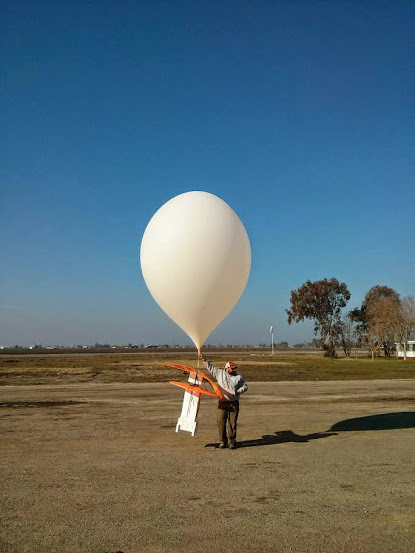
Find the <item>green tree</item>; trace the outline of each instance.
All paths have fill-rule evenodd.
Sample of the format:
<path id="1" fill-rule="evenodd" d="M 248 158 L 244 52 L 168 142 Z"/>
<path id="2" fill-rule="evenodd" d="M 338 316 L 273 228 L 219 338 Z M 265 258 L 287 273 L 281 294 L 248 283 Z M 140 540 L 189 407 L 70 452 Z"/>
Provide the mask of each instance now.
<path id="1" fill-rule="evenodd" d="M 329 279 L 325 279 L 314 282 L 308 281 L 298 289 L 291 292 L 291 309 L 287 310 L 289 324 L 302 321 L 306 319 L 314 320 L 314 330 L 315 334 L 320 334 L 321 344 L 325 352 L 325 356 L 336 358 L 335 344 L 340 335 L 341 327 L 341 310 L 346 306 L 347 302 L 350 298 L 350 294 L 345 283 L 341 283 L 335 278 Z"/>

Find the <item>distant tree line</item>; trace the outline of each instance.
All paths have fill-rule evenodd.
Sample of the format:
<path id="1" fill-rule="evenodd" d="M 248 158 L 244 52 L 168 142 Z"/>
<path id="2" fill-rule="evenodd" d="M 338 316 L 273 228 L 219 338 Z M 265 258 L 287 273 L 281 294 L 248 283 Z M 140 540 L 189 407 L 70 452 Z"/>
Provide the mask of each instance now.
<path id="1" fill-rule="evenodd" d="M 292 290 L 290 299 L 291 307 L 286 311 L 288 316 L 288 323 L 303 321 L 307 319 L 314 321 L 314 333 L 320 336 L 320 343 L 326 356 L 333 358 L 337 356 L 336 347 L 341 347 L 348 358 L 353 347 L 366 347 L 370 350 L 373 360 L 382 350 L 389 358 L 395 349 L 395 343 L 399 344 L 403 351 L 406 360 L 407 343 L 415 326 L 415 301 L 413 296 L 406 297 L 401 299 L 399 294 L 390 287 L 378 285 L 374 286 L 367 292 L 361 305 L 348 312 L 343 311 L 351 295 L 345 283 L 340 282 L 335 278 L 312 282 L 308 281 L 296 290 Z"/>

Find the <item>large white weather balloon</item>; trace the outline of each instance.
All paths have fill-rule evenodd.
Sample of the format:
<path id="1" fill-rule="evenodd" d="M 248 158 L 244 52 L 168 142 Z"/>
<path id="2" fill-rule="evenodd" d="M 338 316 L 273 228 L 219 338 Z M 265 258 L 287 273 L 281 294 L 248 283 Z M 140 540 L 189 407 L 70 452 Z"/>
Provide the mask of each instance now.
<path id="1" fill-rule="evenodd" d="M 176 196 L 162 206 L 151 219 L 143 235 L 140 254 L 143 277 L 150 292 L 158 304 L 171 319 L 186 332 L 199 350 L 207 337 L 229 313 L 240 299 L 248 280 L 251 263 L 251 253 L 248 235 L 240 219 L 228 204 L 215 195 L 200 191 L 193 191 Z"/>

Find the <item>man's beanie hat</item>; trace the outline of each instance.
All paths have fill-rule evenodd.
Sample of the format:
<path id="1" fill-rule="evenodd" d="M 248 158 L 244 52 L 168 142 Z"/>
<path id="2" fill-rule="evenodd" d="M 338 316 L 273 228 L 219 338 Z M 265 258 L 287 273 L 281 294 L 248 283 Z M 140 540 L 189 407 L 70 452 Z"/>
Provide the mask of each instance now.
<path id="1" fill-rule="evenodd" d="M 228 368 L 232 369 L 236 369 L 237 367 L 237 366 L 234 362 L 230 361 L 228 361 L 225 366 L 225 369 L 229 369 Z"/>

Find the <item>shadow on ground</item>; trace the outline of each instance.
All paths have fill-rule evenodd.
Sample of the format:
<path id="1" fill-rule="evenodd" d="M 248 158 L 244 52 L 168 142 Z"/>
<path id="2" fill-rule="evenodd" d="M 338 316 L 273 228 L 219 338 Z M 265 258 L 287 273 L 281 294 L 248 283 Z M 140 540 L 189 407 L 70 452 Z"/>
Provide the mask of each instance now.
<path id="1" fill-rule="evenodd" d="M 330 428 L 329 432 L 351 431 L 382 430 L 388 430 L 410 428 L 415 428 L 415 412 L 395 412 L 393 413 L 388 413 L 368 416 L 349 419 L 336 423 Z"/>
<path id="2" fill-rule="evenodd" d="M 289 442 L 306 443 L 312 440 L 320 439 L 337 435 L 337 432 L 350 431 L 389 430 L 403 429 L 415 427 L 415 412 L 399 412 L 395 413 L 388 413 L 348 419 L 336 423 L 326 432 L 315 433 L 302 436 L 290 430 L 278 431 L 270 435 L 264 435 L 260 438 L 238 442 L 238 448 L 242 448 L 271 445 L 280 444 Z M 219 448 L 219 443 L 208 443 L 204 446 Z"/>
<path id="3" fill-rule="evenodd" d="M 280 444 L 290 442 L 298 442 L 302 443 L 335 435 L 337 434 L 333 432 L 316 433 L 303 436 L 296 434 L 290 430 L 286 430 L 284 431 L 278 431 L 270 435 L 264 435 L 260 438 L 250 440 L 238 441 L 238 448 L 243 448 L 269 445 Z M 204 447 L 219 447 L 219 443 L 209 443 Z"/>

